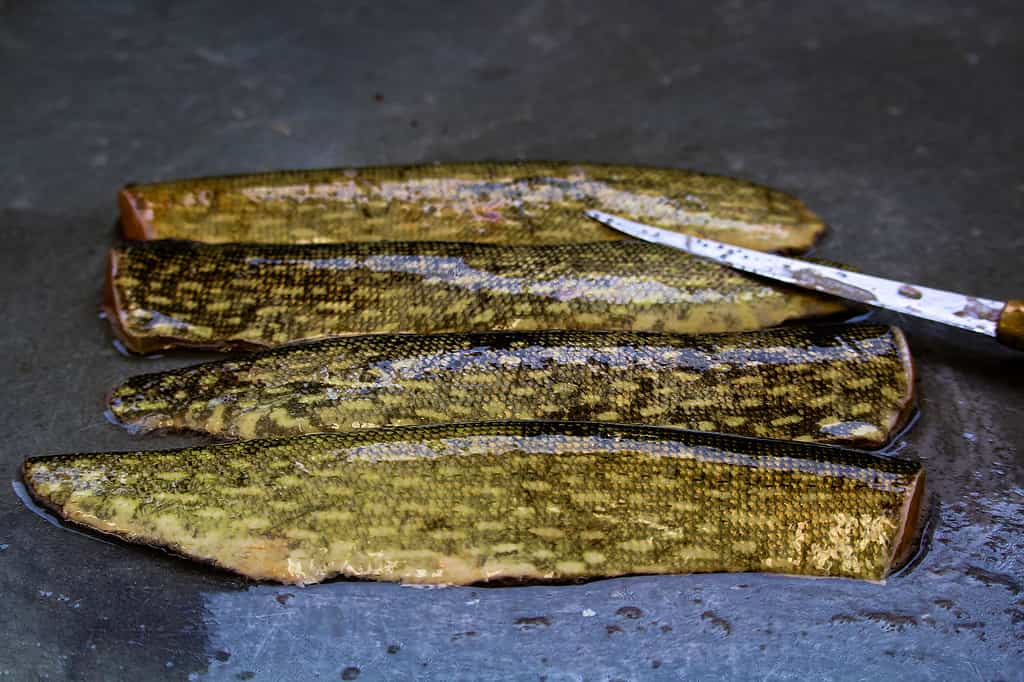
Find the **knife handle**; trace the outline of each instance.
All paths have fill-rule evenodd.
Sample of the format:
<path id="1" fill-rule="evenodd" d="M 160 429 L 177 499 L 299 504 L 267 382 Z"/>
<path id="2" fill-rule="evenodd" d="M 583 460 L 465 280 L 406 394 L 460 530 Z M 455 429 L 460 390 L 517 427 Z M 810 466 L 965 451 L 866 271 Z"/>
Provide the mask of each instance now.
<path id="1" fill-rule="evenodd" d="M 1024 350 L 1024 299 L 1012 299 L 1007 301 L 999 316 L 996 337 L 999 342 L 1009 347 L 1019 350 Z"/>

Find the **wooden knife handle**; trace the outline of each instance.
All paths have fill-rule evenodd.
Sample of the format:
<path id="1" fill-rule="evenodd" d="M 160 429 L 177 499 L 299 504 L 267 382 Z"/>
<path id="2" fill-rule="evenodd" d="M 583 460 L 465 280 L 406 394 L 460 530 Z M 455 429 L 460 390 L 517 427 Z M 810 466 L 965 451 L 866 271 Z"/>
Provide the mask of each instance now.
<path id="1" fill-rule="evenodd" d="M 1000 314 L 997 326 L 997 340 L 1007 346 L 1019 350 L 1024 350 L 1024 299 L 1011 299 L 1006 304 Z"/>

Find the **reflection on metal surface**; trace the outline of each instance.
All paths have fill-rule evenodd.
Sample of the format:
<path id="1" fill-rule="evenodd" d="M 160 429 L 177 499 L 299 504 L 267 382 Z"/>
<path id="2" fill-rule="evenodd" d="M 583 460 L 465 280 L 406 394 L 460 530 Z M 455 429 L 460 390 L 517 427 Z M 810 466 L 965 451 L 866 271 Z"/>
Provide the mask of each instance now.
<path id="1" fill-rule="evenodd" d="M 206 591 L 203 595 L 209 674 L 225 678 L 256 670 L 270 679 L 293 677 L 337 679 L 345 668 L 358 667 L 362 678 L 410 678 L 458 679 L 471 669 L 478 678 L 538 671 L 550 678 L 651 676 L 656 671 L 683 671 L 697 679 L 771 679 L 782 660 L 794 678 L 822 678 L 851 665 L 864 678 L 931 676 L 936 679 L 993 679 L 1018 669 L 1022 648 L 1019 631 L 1024 618 L 1024 558 L 1018 548 L 1024 529 L 1024 490 L 1015 488 L 938 507 L 932 550 L 883 586 L 844 580 L 814 581 L 760 574 L 620 578 L 579 585 L 526 588 L 453 588 L 425 591 L 384 584 L 341 581 L 300 589 L 258 585 L 245 590 Z M 602 651 L 600 658 L 579 658 L 577 650 Z M 297 655 L 297 651 L 331 652 L 327 655 Z M 868 645 L 877 655 L 864 655 Z"/>
<path id="2" fill-rule="evenodd" d="M 11 485 L 15 495 L 27 509 L 54 527 L 106 544 L 111 545 L 116 544 L 100 538 L 96 533 L 86 533 L 71 527 L 63 522 L 57 517 L 47 510 L 36 504 L 27 490 L 23 482 L 16 480 L 12 480 Z"/>

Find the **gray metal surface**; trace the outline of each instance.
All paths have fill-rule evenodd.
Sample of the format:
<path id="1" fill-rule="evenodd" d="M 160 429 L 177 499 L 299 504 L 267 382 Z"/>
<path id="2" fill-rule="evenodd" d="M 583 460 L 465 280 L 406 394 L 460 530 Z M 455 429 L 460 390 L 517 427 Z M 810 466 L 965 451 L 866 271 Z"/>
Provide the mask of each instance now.
<path id="1" fill-rule="evenodd" d="M 78 450 L 170 446 L 189 439 L 133 437 L 102 420 L 103 395 L 129 374 L 189 364 L 201 356 L 181 353 L 150 361 L 118 355 L 97 309 L 105 252 L 114 234 L 114 191 L 125 181 L 289 167 L 519 157 L 654 163 L 740 175 L 798 193 L 832 228 L 816 254 L 883 276 L 928 282 L 1001 300 L 1024 290 L 1024 168 L 1023 5 L 995 0 L 967 7 L 950 1 L 631 3 L 526 2 L 504 10 L 500 3 L 291 3 L 263 12 L 255 2 L 60 3 L 0 1 L 0 277 L 5 325 L 0 353 L 0 471 L 12 481 L 24 456 Z M 928 470 L 933 524 L 930 547 L 912 570 L 881 585 L 757 575 L 637 577 L 564 587 L 415 589 L 375 583 L 337 582 L 301 589 L 255 584 L 143 548 L 105 543 L 53 527 L 23 507 L 7 482 L 0 493 L 0 680 L 43 679 L 688 679 L 1024 679 L 1024 414 L 1022 357 L 983 338 L 877 312 L 872 317 L 904 324 L 918 365 L 921 418 L 897 446 L 900 455 L 922 460 Z"/>

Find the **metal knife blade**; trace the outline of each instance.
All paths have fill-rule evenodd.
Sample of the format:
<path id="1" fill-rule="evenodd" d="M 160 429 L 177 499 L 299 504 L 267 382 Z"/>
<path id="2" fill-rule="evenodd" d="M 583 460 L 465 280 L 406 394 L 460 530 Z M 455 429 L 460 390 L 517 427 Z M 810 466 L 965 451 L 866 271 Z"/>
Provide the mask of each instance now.
<path id="1" fill-rule="evenodd" d="M 743 271 L 826 293 L 995 337 L 1012 346 L 997 333 L 1001 315 L 1007 308 L 1007 303 L 853 272 L 818 264 L 761 252 L 666 230 L 594 210 L 587 210 L 586 215 L 602 224 L 639 239 L 679 249 Z"/>

